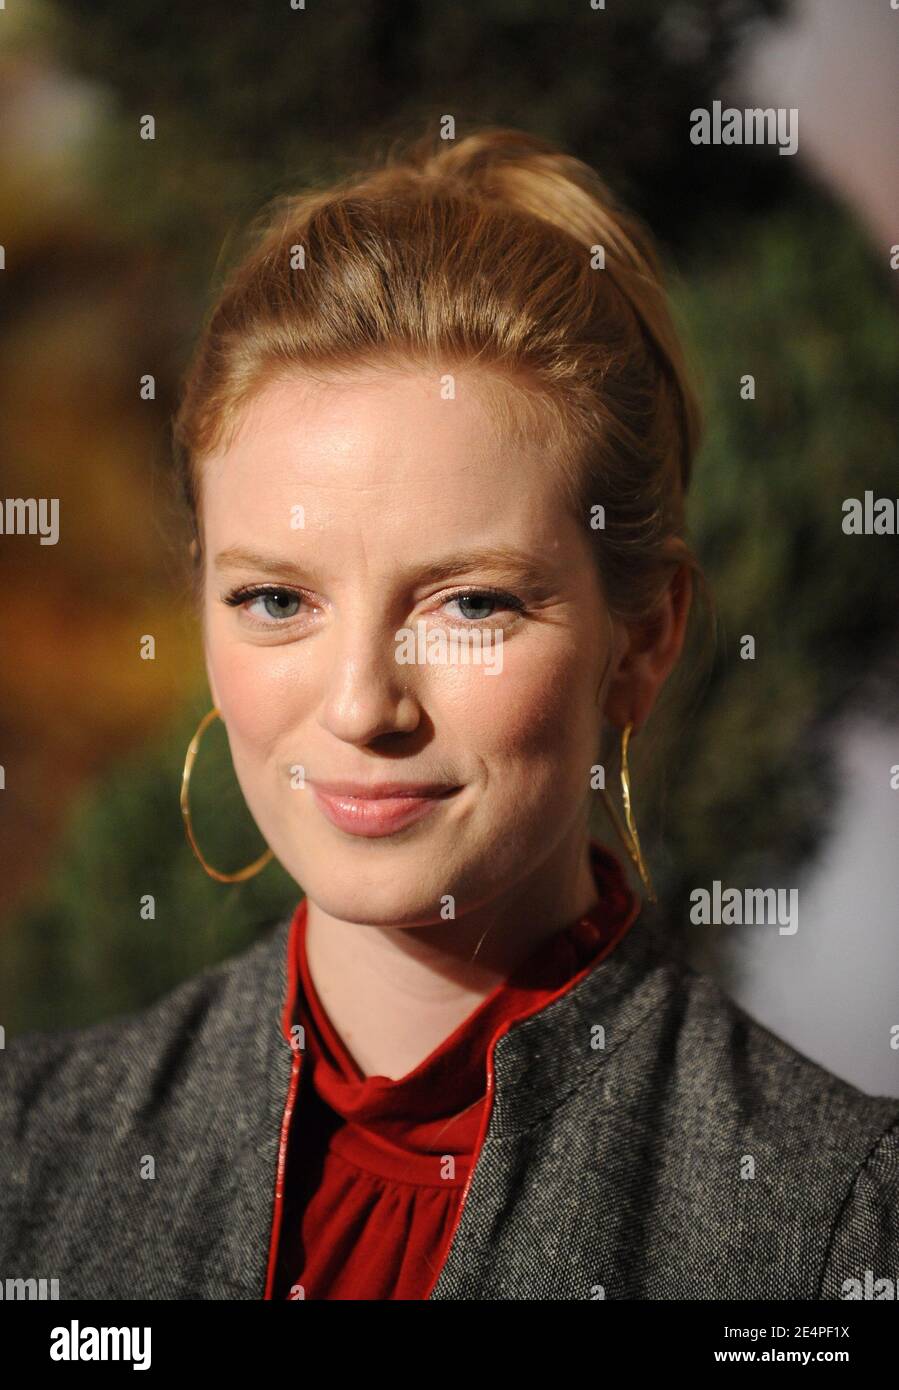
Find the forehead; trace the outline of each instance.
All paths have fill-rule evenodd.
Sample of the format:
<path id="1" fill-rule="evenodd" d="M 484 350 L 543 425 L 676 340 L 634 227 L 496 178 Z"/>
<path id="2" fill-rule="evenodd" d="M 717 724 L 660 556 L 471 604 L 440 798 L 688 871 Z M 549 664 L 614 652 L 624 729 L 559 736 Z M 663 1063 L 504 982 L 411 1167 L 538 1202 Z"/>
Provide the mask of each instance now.
<path id="1" fill-rule="evenodd" d="M 291 507 L 302 506 L 308 528 L 336 536 L 364 525 L 367 533 L 379 532 L 394 544 L 405 527 L 407 542 L 423 531 L 438 530 L 444 537 L 509 531 L 536 544 L 551 542 L 562 524 L 565 501 L 558 473 L 544 441 L 538 412 L 525 408 L 523 396 L 497 377 L 470 368 L 449 376 L 422 370 L 352 374 L 323 380 L 297 375 L 268 383 L 249 403 L 228 446 L 202 465 L 202 506 L 204 526 L 222 539 L 234 531 L 280 526 Z"/>

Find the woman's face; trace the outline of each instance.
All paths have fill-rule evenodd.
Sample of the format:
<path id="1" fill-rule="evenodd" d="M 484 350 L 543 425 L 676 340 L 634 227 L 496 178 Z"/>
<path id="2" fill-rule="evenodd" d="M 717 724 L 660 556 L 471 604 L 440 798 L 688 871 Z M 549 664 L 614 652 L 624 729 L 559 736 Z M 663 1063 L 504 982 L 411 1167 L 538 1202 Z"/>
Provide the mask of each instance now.
<path id="1" fill-rule="evenodd" d="M 455 898 L 455 915 L 512 888 L 572 835 L 582 838 L 602 719 L 596 698 L 612 634 L 587 534 L 565 509 L 554 469 L 543 450 L 502 437 L 480 388 L 485 379 L 472 369 L 456 375 L 454 400 L 443 399 L 440 378 L 422 374 L 359 375 L 325 384 L 301 377 L 268 385 L 248 406 L 232 446 L 203 462 L 204 638 L 211 691 L 226 726 L 236 774 L 257 826 L 287 871 L 326 913 L 347 921 L 416 926 L 439 922 L 447 893 Z M 417 800 L 395 795 L 368 802 L 319 790 L 331 783 L 426 785 L 449 794 Z"/>

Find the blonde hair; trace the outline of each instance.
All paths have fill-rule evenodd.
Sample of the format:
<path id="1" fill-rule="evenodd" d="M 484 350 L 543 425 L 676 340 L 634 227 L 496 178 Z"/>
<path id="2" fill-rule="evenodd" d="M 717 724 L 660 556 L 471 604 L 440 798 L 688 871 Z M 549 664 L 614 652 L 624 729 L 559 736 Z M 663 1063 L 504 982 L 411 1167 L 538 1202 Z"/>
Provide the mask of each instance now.
<path id="1" fill-rule="evenodd" d="M 668 305 L 656 251 L 647 230 L 620 206 L 595 170 L 534 134 L 491 126 L 456 142 L 429 137 L 391 148 L 377 166 L 327 186 L 274 199 L 250 226 L 248 247 L 227 275 L 204 326 L 186 377 L 172 435 L 201 568 L 202 459 L 228 446 L 249 398 L 271 381 L 299 371 L 327 376 L 363 368 L 381 370 L 483 368 L 501 426 L 547 442 L 548 466 L 556 466 L 568 501 L 592 537 L 609 609 L 627 621 L 649 617 L 674 572 L 681 565 L 702 576 L 685 538 L 684 501 L 700 431 L 699 411 Z M 590 525 L 595 505 L 604 507 L 604 526 Z"/>

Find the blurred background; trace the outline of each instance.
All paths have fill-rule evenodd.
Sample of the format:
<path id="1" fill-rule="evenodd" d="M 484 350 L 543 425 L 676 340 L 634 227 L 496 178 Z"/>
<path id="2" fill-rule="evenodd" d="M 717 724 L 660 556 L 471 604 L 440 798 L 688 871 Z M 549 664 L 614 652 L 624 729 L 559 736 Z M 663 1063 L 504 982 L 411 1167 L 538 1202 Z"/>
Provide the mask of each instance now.
<path id="1" fill-rule="evenodd" d="M 592 163 L 650 225 L 660 243 L 709 422 L 692 492 L 691 533 L 717 603 L 717 639 L 707 659 L 688 658 L 681 682 L 632 750 L 634 802 L 644 847 L 685 952 L 776 1032 L 864 1090 L 899 1095 L 899 1051 L 889 1046 L 899 1007 L 899 685 L 899 536 L 843 534 L 843 500 L 870 492 L 898 503 L 899 272 L 890 262 L 899 238 L 899 12 L 880 0 L 606 0 L 606 4 L 489 0 L 467 5 L 390 4 L 123 0 L 17 0 L 0 11 L 0 417 L 3 496 L 60 498 L 60 542 L 43 547 L 34 536 L 0 536 L 0 758 L 4 771 L 0 860 L 0 1022 L 8 1034 L 87 1023 L 146 1004 L 189 974 L 239 949 L 299 900 L 299 888 L 275 863 L 247 884 L 222 885 L 206 877 L 185 842 L 178 802 L 183 755 L 210 700 L 182 557 L 187 537 L 174 483 L 168 432 L 182 372 L 233 239 L 268 197 L 352 170 L 392 137 L 434 129 L 452 113 L 458 138 L 485 122 L 534 129 Z M 191 787 L 197 833 L 211 863 L 237 869 L 263 848 L 231 770 L 221 723 L 206 734 Z M 799 931 L 786 937 L 773 925 L 691 928 L 688 893 L 717 879 L 727 887 L 799 887 Z M 722 104 L 798 108 L 799 149 L 691 144 L 690 112 Z M 755 635 L 756 660 L 740 660 L 740 638 Z M 155 116 L 155 140 L 140 139 L 140 120 Z M 139 657 L 144 635 L 155 637 L 155 661 Z M 755 376 L 756 399 L 740 398 L 744 375 Z M 596 831 L 615 844 L 599 812 Z"/>

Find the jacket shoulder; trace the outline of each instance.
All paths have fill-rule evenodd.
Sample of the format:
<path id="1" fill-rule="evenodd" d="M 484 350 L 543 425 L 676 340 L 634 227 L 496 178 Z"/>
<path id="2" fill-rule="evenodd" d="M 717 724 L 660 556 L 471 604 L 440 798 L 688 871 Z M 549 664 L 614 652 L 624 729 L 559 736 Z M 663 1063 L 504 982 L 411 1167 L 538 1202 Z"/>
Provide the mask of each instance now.
<path id="1" fill-rule="evenodd" d="M 592 1086 L 592 1069 L 620 1047 L 622 1064 L 636 1074 L 649 1066 L 660 1084 L 696 1098 L 714 1098 L 736 1117 L 779 1117 L 787 1132 L 806 1133 L 818 1124 L 835 1128 L 868 1124 L 882 1132 L 899 1117 L 899 1097 L 870 1095 L 834 1073 L 769 1028 L 738 1003 L 710 970 L 698 968 L 673 944 L 678 939 L 673 922 L 664 907 L 644 908 L 637 922 L 615 951 L 574 991 L 570 1004 L 557 1004 L 553 1027 L 568 1030 L 572 1016 L 585 1023 L 604 1022 L 608 1039 L 591 1062 L 578 1060 L 575 1049 L 567 1049 L 578 1070 Z"/>
<path id="2" fill-rule="evenodd" d="M 754 1158 L 754 1172 L 769 1184 L 770 1230 L 789 1232 L 796 1248 L 804 1247 L 815 1272 L 807 1296 L 822 1298 L 872 1297 L 872 1281 L 886 1280 L 899 1298 L 899 1097 L 869 1094 L 820 1065 L 748 1013 L 712 976 L 679 962 L 670 969 L 669 1021 L 676 1032 L 678 1087 L 691 1140 L 706 1153 Z M 701 1127 L 714 1121 L 714 1137 L 702 1138 Z"/>
<path id="3" fill-rule="evenodd" d="M 293 1053 L 281 1031 L 280 1011 L 287 974 L 288 919 L 261 925 L 259 939 L 246 949 L 196 974 L 146 1008 L 81 1029 L 22 1034 L 0 1056 L 0 1261 L 6 1268 L 47 1273 L 59 1279 L 66 1297 L 112 1298 L 255 1297 L 264 1276 L 262 1244 L 246 1238 L 248 1230 L 263 1229 L 270 1216 L 268 1182 L 275 1165 L 278 1117 Z"/>
<path id="4" fill-rule="evenodd" d="M 847 1278 L 899 1277 L 899 1098 L 867 1094 L 813 1060 L 750 1015 L 711 974 L 695 969 L 664 947 L 644 950 L 635 939 L 630 956 L 609 957 L 566 1004 L 560 1000 L 541 1032 L 539 1022 L 507 1049 L 507 1096 L 499 1116 L 502 1140 L 539 1153 L 539 1176 L 529 1186 L 520 1222 L 531 1221 L 538 1240 L 552 1214 L 554 1236 L 577 1256 L 566 1286 L 577 1298 L 599 1283 L 611 1298 L 843 1298 Z M 557 1076 L 555 1101 L 534 1094 L 535 1068 Z M 598 1024 L 603 1027 L 601 1047 L 587 1041 Z"/>
<path id="5" fill-rule="evenodd" d="M 9 1041 L 0 1052 L 0 1156 L 12 1141 L 19 1155 L 37 1152 L 42 1140 L 58 1142 L 61 1125 L 77 1134 L 107 1122 L 121 1127 L 132 1107 L 143 1110 L 173 1098 L 199 1068 L 213 1076 L 217 1046 L 247 1017 L 251 997 L 277 986 L 280 963 L 274 954 L 285 939 L 287 921 L 261 923 L 259 938 L 238 953 L 190 977 L 149 1005 L 82 1028 L 24 1032 Z"/>
<path id="6" fill-rule="evenodd" d="M 831 1128 L 868 1126 L 881 1133 L 899 1120 L 899 1098 L 870 1094 L 827 1069 L 750 1014 L 712 975 L 678 961 L 671 965 L 671 1009 L 681 1017 L 678 1030 L 681 1048 L 702 1055 L 695 1068 L 700 1078 L 717 1092 L 728 1091 L 737 1107 L 768 1112 L 799 1135 L 812 1130 L 816 1124 Z"/>

